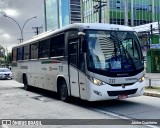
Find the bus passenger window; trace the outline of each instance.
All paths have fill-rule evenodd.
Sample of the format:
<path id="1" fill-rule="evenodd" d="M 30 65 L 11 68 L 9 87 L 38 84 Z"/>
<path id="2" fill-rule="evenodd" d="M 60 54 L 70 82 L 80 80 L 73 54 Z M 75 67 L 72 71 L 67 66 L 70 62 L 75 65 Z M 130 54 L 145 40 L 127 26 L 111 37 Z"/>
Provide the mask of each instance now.
<path id="1" fill-rule="evenodd" d="M 51 46 L 50 50 L 51 49 L 50 53 L 50 57 L 63 56 L 64 56 L 64 41 L 65 43 L 64 38 L 64 34 L 62 34 L 51 38 L 50 48 Z"/>
<path id="2" fill-rule="evenodd" d="M 78 51 L 77 47 L 77 43 L 76 42 L 72 42 L 74 43 L 69 44 L 69 63 L 77 67 L 77 51 Z"/>
<path id="3" fill-rule="evenodd" d="M 39 49 L 39 58 L 44 58 L 49 57 L 50 41 L 49 39 L 46 40 L 40 41 L 39 46 L 40 44 Z"/>
<path id="4" fill-rule="evenodd" d="M 38 45 L 39 47 L 38 41 L 37 43 L 31 44 L 31 59 L 38 59 Z"/>
<path id="5" fill-rule="evenodd" d="M 17 55 L 18 53 L 17 57 L 17 60 L 23 60 L 23 47 L 19 48 L 18 47 Z"/>
<path id="6" fill-rule="evenodd" d="M 79 58 L 79 69 L 84 72 L 85 70 L 85 65 L 84 58 L 84 54 L 81 52 L 80 51 Z"/>
<path id="7" fill-rule="evenodd" d="M 24 51 L 23 60 L 28 60 L 29 58 L 29 54 L 30 50 L 29 52 L 30 48 L 28 44 L 27 46 L 24 46 Z"/>
<path id="8" fill-rule="evenodd" d="M 12 51 L 13 51 L 12 55 L 13 53 L 12 58 L 13 61 L 17 61 L 17 49 L 13 49 Z"/>

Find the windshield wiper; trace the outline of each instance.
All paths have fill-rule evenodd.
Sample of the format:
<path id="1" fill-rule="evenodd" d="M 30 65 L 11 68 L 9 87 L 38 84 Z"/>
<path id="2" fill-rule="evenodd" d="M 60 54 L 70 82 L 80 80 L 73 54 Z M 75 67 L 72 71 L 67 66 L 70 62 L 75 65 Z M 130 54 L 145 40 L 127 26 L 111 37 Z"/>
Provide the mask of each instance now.
<path id="1" fill-rule="evenodd" d="M 125 51 L 125 55 L 127 60 L 129 59 L 131 61 L 131 63 L 134 69 L 136 70 L 136 67 L 135 64 L 130 54 L 128 52 L 124 47 L 123 45 L 122 42 L 119 42 L 121 44 L 122 47 L 124 52 Z M 127 56 L 129 56 L 127 57 Z M 129 58 L 128 57 L 129 57 Z M 129 62 L 129 61 L 128 61 Z"/>
<path id="2" fill-rule="evenodd" d="M 114 54 L 115 58 L 115 61 L 117 61 L 117 49 L 115 41 L 114 44 L 114 52 L 115 56 Z"/>

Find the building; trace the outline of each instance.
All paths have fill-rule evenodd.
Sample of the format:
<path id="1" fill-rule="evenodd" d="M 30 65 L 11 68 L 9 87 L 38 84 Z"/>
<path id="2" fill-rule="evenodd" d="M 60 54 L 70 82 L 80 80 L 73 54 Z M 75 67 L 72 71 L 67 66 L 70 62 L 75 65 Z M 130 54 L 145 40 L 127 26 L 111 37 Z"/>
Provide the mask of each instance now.
<path id="1" fill-rule="evenodd" d="M 82 13 L 83 19 L 82 17 L 82 22 L 88 22 L 86 23 L 93 22 L 99 22 L 99 13 L 97 9 L 99 8 L 100 3 L 101 1 L 101 22 L 106 23 L 118 24 L 123 25 L 133 26 L 137 26 L 149 23 L 154 22 L 159 20 L 160 10 L 160 0 L 82 0 L 82 4 L 83 6 Z"/>
<path id="2" fill-rule="evenodd" d="M 46 31 L 50 30 L 54 30 L 58 28 L 60 28 L 69 24 L 77 22 L 81 22 L 81 5 L 80 0 L 44 0 L 44 10 L 45 14 L 44 12 L 45 22 L 45 29 Z"/>

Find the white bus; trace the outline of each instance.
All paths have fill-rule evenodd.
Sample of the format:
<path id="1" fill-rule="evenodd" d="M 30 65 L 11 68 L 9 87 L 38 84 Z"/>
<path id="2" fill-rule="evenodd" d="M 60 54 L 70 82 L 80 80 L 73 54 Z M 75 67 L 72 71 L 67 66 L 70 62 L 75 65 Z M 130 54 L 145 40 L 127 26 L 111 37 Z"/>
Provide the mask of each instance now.
<path id="1" fill-rule="evenodd" d="M 118 25 L 98 23 L 78 23 L 76 24 L 72 24 L 66 27 L 57 30 L 44 33 L 37 36 L 23 43 L 19 44 L 12 49 L 12 55 L 13 59 L 12 66 L 13 76 L 15 80 L 24 84 L 24 88 L 28 90 L 30 86 L 34 86 L 40 88 L 53 91 L 58 93 L 62 101 L 67 101 L 70 96 L 77 97 L 81 99 L 91 101 L 95 101 L 111 99 L 120 99 L 142 95 L 144 92 L 144 65 L 143 60 L 142 53 L 137 35 L 135 31 L 130 27 Z"/>

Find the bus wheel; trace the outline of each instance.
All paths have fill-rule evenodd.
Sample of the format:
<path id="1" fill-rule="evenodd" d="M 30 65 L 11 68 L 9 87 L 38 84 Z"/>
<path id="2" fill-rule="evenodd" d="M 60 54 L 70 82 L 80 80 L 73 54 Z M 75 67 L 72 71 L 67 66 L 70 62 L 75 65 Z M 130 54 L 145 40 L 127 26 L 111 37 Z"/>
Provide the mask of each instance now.
<path id="1" fill-rule="evenodd" d="M 66 102 L 67 100 L 68 102 L 68 91 L 67 86 L 65 81 L 62 81 L 60 85 L 59 91 L 59 95 L 61 100 Z"/>
<path id="2" fill-rule="evenodd" d="M 24 75 L 23 78 L 24 89 L 27 90 L 29 90 L 29 87 L 26 75 Z"/>

